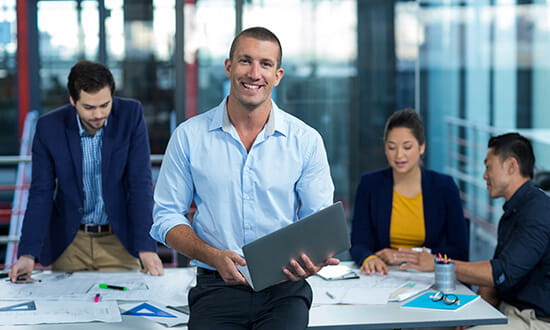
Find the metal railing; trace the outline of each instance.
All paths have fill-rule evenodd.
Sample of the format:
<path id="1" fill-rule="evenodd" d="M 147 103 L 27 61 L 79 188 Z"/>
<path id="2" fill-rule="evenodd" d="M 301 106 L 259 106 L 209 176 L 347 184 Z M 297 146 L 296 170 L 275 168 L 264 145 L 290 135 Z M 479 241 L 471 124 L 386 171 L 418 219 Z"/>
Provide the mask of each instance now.
<path id="1" fill-rule="evenodd" d="M 550 158 L 546 157 L 550 152 L 550 129 L 507 129 L 478 124 L 474 122 L 448 116 L 445 121 L 447 126 L 447 144 L 448 156 L 446 161 L 445 172 L 454 177 L 460 189 L 465 215 L 470 220 L 470 256 L 472 260 L 486 260 L 491 258 L 493 249 L 496 244 L 498 222 L 503 212 L 502 207 L 504 202 L 503 198 L 491 199 L 488 194 L 483 176 L 485 170 L 484 162 L 490 137 L 509 132 L 517 132 L 529 138 L 532 142 L 537 160 L 536 172 L 540 172 L 547 168 L 546 164 L 550 164 Z"/>
<path id="2" fill-rule="evenodd" d="M 18 156 L 9 155 L 7 156 L 0 156 L 0 165 L 17 165 L 18 171 L 22 170 L 18 167 L 22 164 L 30 164 L 32 161 L 32 157 L 28 155 Z M 12 220 L 15 215 L 21 222 L 26 209 L 26 199 L 24 203 L 18 203 L 20 206 L 14 207 L 13 202 L 10 210 L 0 209 L 0 215 L 10 217 Z M 28 189 L 30 188 L 30 184 L 16 184 L 12 185 L 0 185 L 0 191 L 11 191 L 28 193 Z M 19 242 L 19 234 L 13 234 L 14 230 L 10 230 L 11 235 L 0 235 L 0 245 L 8 245 Z M 162 163 L 164 155 L 162 154 L 151 154 L 150 157 L 153 165 Z M 14 252 L 6 251 L 6 257 L 10 254 L 14 254 Z M 6 264 L 10 264 L 14 261 L 6 259 Z M 174 260 L 178 259 L 174 254 Z M 12 224 L 10 219 L 10 228 Z M 21 223 L 17 226 L 20 227 Z"/>

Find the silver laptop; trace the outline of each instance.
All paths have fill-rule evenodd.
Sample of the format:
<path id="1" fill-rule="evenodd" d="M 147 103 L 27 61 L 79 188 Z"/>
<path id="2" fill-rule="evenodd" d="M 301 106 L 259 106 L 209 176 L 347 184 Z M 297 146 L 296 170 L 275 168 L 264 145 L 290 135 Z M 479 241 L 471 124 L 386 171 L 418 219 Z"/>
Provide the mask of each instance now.
<path id="1" fill-rule="evenodd" d="M 287 279 L 282 271 L 283 267 L 287 266 L 292 258 L 300 262 L 300 254 L 305 253 L 316 264 L 350 248 L 350 238 L 347 230 L 347 226 L 342 203 L 338 202 L 330 206 L 289 225 L 247 244 L 243 248 L 243 253 L 247 263 L 245 267 L 237 266 L 255 292 Z"/>

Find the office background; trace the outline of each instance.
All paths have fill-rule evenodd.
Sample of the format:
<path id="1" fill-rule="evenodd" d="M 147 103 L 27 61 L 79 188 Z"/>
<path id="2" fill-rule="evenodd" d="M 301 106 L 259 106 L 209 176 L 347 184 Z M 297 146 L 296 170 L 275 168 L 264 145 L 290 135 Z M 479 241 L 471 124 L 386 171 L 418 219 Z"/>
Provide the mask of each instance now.
<path id="1" fill-rule="evenodd" d="M 547 89 L 550 83 L 550 6 L 547 1 L 505 0 L 422 0 L 414 1 L 380 0 L 7 0 L 0 0 L 0 155 L 17 155 L 25 114 L 34 109 L 44 113 L 69 101 L 65 85 L 69 69 L 79 58 L 103 62 L 113 70 L 117 84 L 117 95 L 139 99 L 143 104 L 150 137 L 152 154 L 163 154 L 171 132 L 178 123 L 219 103 L 229 89 L 222 65 L 235 32 L 254 25 L 264 26 L 275 32 L 282 41 L 285 77 L 274 93 L 275 101 L 283 108 L 317 129 L 324 139 L 336 188 L 335 198 L 344 202 L 348 210 L 353 209 L 354 193 L 361 173 L 386 166 L 382 140 L 384 122 L 393 111 L 406 107 L 417 108 L 426 123 L 427 152 L 423 162 L 427 167 L 453 175 L 460 187 L 470 227 L 471 259 L 477 260 L 491 257 L 496 238 L 496 225 L 501 212 L 502 200 L 493 201 L 488 198 L 482 177 L 487 138 L 493 134 L 517 129 L 533 139 L 539 172 L 549 167 L 550 115 Z M 5 235 L 9 221 L 16 165 L 2 164 L 0 171 L 0 235 Z"/>

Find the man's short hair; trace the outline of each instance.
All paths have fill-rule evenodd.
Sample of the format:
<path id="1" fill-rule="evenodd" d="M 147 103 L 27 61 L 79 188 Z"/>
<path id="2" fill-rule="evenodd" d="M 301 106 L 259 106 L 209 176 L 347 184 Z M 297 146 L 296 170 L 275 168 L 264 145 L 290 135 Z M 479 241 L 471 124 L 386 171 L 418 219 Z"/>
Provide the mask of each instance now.
<path id="1" fill-rule="evenodd" d="M 510 157 L 512 157 L 516 159 L 519 165 L 521 176 L 529 178 L 533 178 L 534 174 L 534 170 L 535 158 L 531 142 L 526 138 L 517 133 L 508 133 L 497 136 L 491 137 L 488 143 L 488 148 L 492 149 L 495 155 L 499 156 L 501 162 Z"/>
<path id="2" fill-rule="evenodd" d="M 84 91 L 88 93 L 94 93 L 108 86 L 113 96 L 115 89 L 115 82 L 112 74 L 108 68 L 102 64 L 95 62 L 84 60 L 79 61 L 72 67 L 68 77 L 67 89 L 74 102 L 77 102 L 80 96 L 80 92 Z"/>
<path id="3" fill-rule="evenodd" d="M 249 37 L 257 40 L 274 42 L 278 45 L 279 53 L 277 59 L 277 69 L 281 68 L 282 60 L 282 48 L 281 44 L 279 40 L 275 34 L 269 30 L 263 27 L 252 27 L 244 30 L 239 33 L 234 39 L 231 45 L 230 50 L 229 56 L 230 60 L 233 60 L 234 53 L 239 39 L 242 37 Z"/>

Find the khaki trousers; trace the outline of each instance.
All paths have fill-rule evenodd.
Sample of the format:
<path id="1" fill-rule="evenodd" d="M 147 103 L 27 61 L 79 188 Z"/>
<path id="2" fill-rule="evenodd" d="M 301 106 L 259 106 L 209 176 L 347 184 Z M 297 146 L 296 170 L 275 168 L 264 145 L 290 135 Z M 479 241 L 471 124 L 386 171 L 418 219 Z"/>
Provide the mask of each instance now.
<path id="1" fill-rule="evenodd" d="M 521 311 L 515 307 L 511 305 L 504 302 L 500 302 L 498 309 L 508 318 L 508 324 L 498 325 L 477 326 L 468 329 L 485 330 L 497 330 L 506 329 L 523 330 L 521 329 L 530 330 L 550 330 L 550 322 L 545 322 L 536 318 L 535 313 L 532 309 L 525 309 Z"/>
<path id="2" fill-rule="evenodd" d="M 61 255 L 52 265 L 52 271 L 72 272 L 77 271 L 114 271 L 140 269 L 141 267 L 139 260 L 131 255 L 120 242 L 114 233 L 106 233 L 88 234 L 79 230 L 73 241 Z"/>

